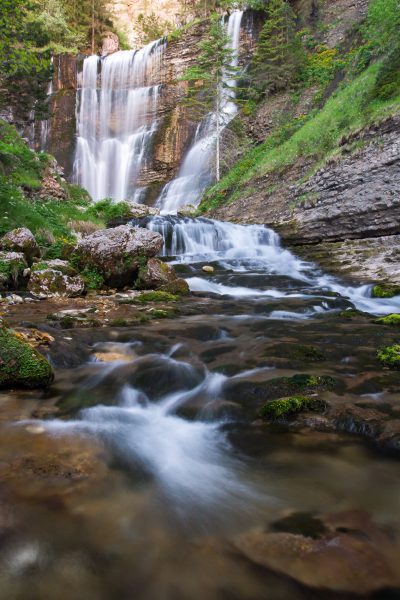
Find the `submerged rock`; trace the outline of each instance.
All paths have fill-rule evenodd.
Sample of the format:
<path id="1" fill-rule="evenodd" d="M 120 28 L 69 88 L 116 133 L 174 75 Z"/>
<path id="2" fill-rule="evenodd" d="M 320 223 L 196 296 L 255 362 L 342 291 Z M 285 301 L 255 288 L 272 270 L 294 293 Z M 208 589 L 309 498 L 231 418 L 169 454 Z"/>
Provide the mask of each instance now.
<path id="1" fill-rule="evenodd" d="M 315 589 L 345 593 L 367 594 L 387 588 L 397 588 L 400 584 L 400 577 L 398 566 L 400 555 L 399 541 L 391 528 L 386 528 L 373 522 L 366 513 L 354 511 L 321 516 L 302 513 L 294 513 L 273 524 L 270 531 L 258 529 L 240 536 L 234 540 L 234 547 L 249 560 L 255 564 L 285 575 L 305 586 Z"/>
<path id="2" fill-rule="evenodd" d="M 34 271 L 31 276 L 28 285 L 28 291 L 34 296 L 41 299 L 49 298 L 57 296 L 76 297 L 82 295 L 85 289 L 85 285 L 83 279 L 78 275 L 72 277 L 64 274 L 59 270 L 50 268 L 41 270 Z"/>
<path id="3" fill-rule="evenodd" d="M 41 255 L 39 246 L 34 236 L 30 230 L 26 228 L 17 228 L 4 235 L 0 242 L 1 248 L 8 251 L 23 253 L 29 265 L 32 264 L 34 258 L 40 257 Z"/>
<path id="4" fill-rule="evenodd" d="M 3 291 L 15 289 L 23 289 L 26 285 L 29 272 L 27 262 L 23 253 L 10 251 L 11 252 L 0 251 L 0 291 Z"/>
<path id="5" fill-rule="evenodd" d="M 46 359 L 33 347 L 12 331 L 3 326 L 0 326 L 0 388 L 22 387 L 27 388 L 40 388 L 48 386 L 51 382 L 53 378 L 53 373 L 50 365 Z"/>
<path id="6" fill-rule="evenodd" d="M 145 268 L 146 259 L 154 257 L 161 249 L 163 245 L 163 239 L 160 234 L 143 228 L 135 228 L 129 225 L 122 225 L 111 229 L 100 230 L 84 238 L 79 242 L 75 252 L 75 258 L 80 267 L 88 269 L 92 268 L 102 275 L 106 284 L 119 288 L 129 284 L 136 279 L 140 267 Z"/>

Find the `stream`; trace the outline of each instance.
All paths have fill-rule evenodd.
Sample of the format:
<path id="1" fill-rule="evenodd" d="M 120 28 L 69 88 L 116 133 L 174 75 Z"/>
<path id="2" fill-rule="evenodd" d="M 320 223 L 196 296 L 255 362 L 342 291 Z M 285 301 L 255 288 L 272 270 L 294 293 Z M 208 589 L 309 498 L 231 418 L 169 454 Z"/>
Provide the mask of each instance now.
<path id="1" fill-rule="evenodd" d="M 173 216 L 151 218 L 141 224 L 163 233 L 166 243 L 162 253 L 188 281 L 193 295 L 182 302 L 183 314 L 131 328 L 113 327 L 51 331 L 64 350 L 50 352 L 57 380 L 41 398 L 34 392 L 5 393 L 1 409 L 0 468 L 3 484 L 1 516 L 5 530 L 0 552 L 2 598 L 137 598 L 149 600 L 353 598 L 350 592 L 317 592 L 273 570 L 254 564 L 238 540 L 250 531 L 267 530 L 288 513 L 321 514 L 354 511 L 396 530 L 399 525 L 400 475 L 396 461 L 373 448 L 367 439 L 351 433 L 266 424 L 260 420 L 253 390 L 276 377 L 305 373 L 334 376 L 342 386 L 323 395 L 326 402 L 361 402 L 384 406 L 397 401 L 392 385 L 376 384 L 376 376 L 382 373 L 374 360 L 375 350 L 389 334 L 371 320 L 341 318 L 343 311 L 354 308 L 378 315 L 400 310 L 400 297 L 388 300 L 371 299 L 369 286 L 352 287 L 322 273 L 280 246 L 278 235 L 262 226 L 241 226 L 202 219 L 181 219 Z M 315 346 L 326 358 L 320 363 L 294 358 L 284 352 L 303 344 Z M 214 266 L 214 273 L 203 272 L 203 265 Z M 79 359 L 82 348 L 88 357 Z"/>

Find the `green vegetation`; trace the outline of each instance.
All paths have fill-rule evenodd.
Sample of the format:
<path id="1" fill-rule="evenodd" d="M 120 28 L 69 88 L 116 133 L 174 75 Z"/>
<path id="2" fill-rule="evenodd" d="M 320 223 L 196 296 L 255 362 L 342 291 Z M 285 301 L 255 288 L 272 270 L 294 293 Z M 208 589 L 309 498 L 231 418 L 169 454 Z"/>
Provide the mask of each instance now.
<path id="1" fill-rule="evenodd" d="M 291 397 L 274 400 L 264 405 L 260 411 L 261 418 L 268 420 L 275 420 L 285 418 L 300 411 L 315 410 L 319 410 L 324 407 L 324 403 L 317 398 L 313 398 L 304 396 L 291 396 Z"/>
<path id="2" fill-rule="evenodd" d="M 66 52 L 76 53 L 80 50 L 91 48 L 93 52 L 97 50 L 102 34 L 108 30 L 113 30 L 107 0 L 29 0 L 3 0 L 0 4 L 0 107 L 12 108 L 14 119 L 21 122 L 25 122 L 34 106 L 36 118 L 46 118 L 48 114 L 46 92 L 47 84 L 52 75 L 51 54 Z"/>
<path id="3" fill-rule="evenodd" d="M 392 326 L 400 326 L 400 314 L 393 313 L 379 318 L 374 322 L 381 324 Z"/>
<path id="4" fill-rule="evenodd" d="M 373 287 L 371 293 L 372 297 L 379 298 L 391 298 L 400 294 L 400 286 L 393 285 L 389 284 L 378 284 Z"/>
<path id="5" fill-rule="evenodd" d="M 103 275 L 93 268 L 85 267 L 80 274 L 84 281 L 86 290 L 96 290 L 101 289 L 104 285 L 104 279 Z"/>
<path id="6" fill-rule="evenodd" d="M 339 387 L 339 383 L 333 378 L 329 376 L 318 376 L 306 374 L 297 374 L 290 377 L 278 377 L 270 380 L 264 384 L 264 395 L 265 399 L 273 399 L 295 395 L 308 394 L 312 394 L 318 391 L 334 390 Z"/>
<path id="7" fill-rule="evenodd" d="M 250 72 L 250 76 L 253 87 L 259 97 L 263 95 L 267 96 L 271 93 L 288 87 L 295 78 L 305 59 L 302 45 L 300 39 L 296 34 L 295 27 L 296 17 L 290 5 L 283 0 L 270 0 L 265 9 L 265 21 L 260 34 Z"/>
<path id="8" fill-rule="evenodd" d="M 377 357 L 381 364 L 389 369 L 400 370 L 400 344 L 396 344 L 389 346 L 385 346 L 378 350 Z"/>
<path id="9" fill-rule="evenodd" d="M 51 383 L 53 376 L 51 367 L 47 360 L 36 350 L 28 344 L 20 339 L 9 329 L 0 324 L 0 388 L 18 387 L 31 388 L 45 387 Z"/>
<path id="10" fill-rule="evenodd" d="M 135 302 L 143 304 L 150 302 L 171 302 L 176 301 L 180 298 L 178 295 L 163 291 L 159 291 L 155 291 L 143 292 L 138 296 L 134 300 Z"/>
<path id="11" fill-rule="evenodd" d="M 352 48 L 346 45 L 330 48 L 318 43 L 307 28 L 294 33 L 292 16 L 284 0 L 273 0 L 265 11 L 267 17 L 253 63 L 246 78 L 247 89 L 242 94 L 247 115 L 256 109 L 260 93 L 271 97 L 283 88 L 292 93 L 293 107 L 306 89 L 313 88 L 314 102 L 307 114 L 276 120 L 274 129 L 264 142 L 248 151 L 225 175 L 221 180 L 207 191 L 200 206 L 200 213 L 212 210 L 225 203 L 233 202 L 245 194 L 248 187 L 257 188 L 257 179 L 273 174 L 281 178 L 286 170 L 301 160 L 308 159 L 314 164 L 309 174 L 329 158 L 341 151 L 340 142 L 348 135 L 400 111 L 400 45 L 398 34 L 400 27 L 400 9 L 397 0 L 372 0 L 365 21 L 353 34 Z M 339 71 L 342 82 L 329 88 Z"/>
<path id="12" fill-rule="evenodd" d="M 233 101 L 232 88 L 238 72 L 237 68 L 232 65 L 233 53 L 227 33 L 219 15 L 215 13 L 210 19 L 210 24 L 207 36 L 198 44 L 199 54 L 195 66 L 188 68 L 181 79 L 189 83 L 186 99 L 186 103 L 193 114 L 194 118 L 199 119 L 209 112 L 213 112 L 215 116 L 216 160 L 216 181 L 220 180 L 220 140 L 222 116 L 228 97 Z"/>

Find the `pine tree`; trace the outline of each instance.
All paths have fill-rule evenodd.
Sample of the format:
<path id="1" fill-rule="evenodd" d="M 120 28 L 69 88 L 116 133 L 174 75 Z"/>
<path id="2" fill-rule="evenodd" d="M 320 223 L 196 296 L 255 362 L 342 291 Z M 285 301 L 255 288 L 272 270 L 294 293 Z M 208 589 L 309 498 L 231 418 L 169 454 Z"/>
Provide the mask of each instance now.
<path id="1" fill-rule="evenodd" d="M 199 54 L 196 65 L 188 69 L 181 79 L 189 83 L 186 100 L 186 104 L 191 110 L 196 121 L 202 118 L 208 113 L 215 127 L 216 153 L 216 180 L 220 180 L 220 138 L 226 116 L 226 110 L 228 102 L 235 102 L 234 89 L 238 71 L 237 67 L 233 66 L 234 54 L 230 46 L 230 41 L 220 16 L 216 14 L 211 17 L 211 24 L 207 37 L 199 45 Z"/>
<path id="2" fill-rule="evenodd" d="M 266 19 L 259 38 L 251 71 L 253 84 L 258 93 L 267 95 L 271 93 L 287 87 L 292 81 L 302 59 L 302 47 L 295 31 L 295 16 L 288 2 L 284 0 L 270 0 L 266 10 Z"/>

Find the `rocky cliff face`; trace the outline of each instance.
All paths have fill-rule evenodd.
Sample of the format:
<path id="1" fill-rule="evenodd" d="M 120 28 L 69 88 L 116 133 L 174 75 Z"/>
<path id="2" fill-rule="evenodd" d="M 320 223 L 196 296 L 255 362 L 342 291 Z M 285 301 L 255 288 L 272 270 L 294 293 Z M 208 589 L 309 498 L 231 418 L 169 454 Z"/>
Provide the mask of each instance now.
<path id="1" fill-rule="evenodd" d="M 400 252 L 398 248 L 400 225 L 400 114 L 342 140 L 341 154 L 326 164 L 304 183 L 299 183 L 312 164 L 307 161 L 300 162 L 283 173 L 271 174 L 252 182 L 254 193 L 215 211 L 212 216 L 221 219 L 252 223 L 259 222 L 275 228 L 281 235 L 285 243 L 296 246 L 296 251 L 306 257 L 318 260 L 325 268 L 357 276 L 361 279 L 387 278 L 396 282 L 400 281 Z"/>
<path id="2" fill-rule="evenodd" d="M 204 35 L 207 26 L 206 22 L 198 22 L 175 38 L 167 42 L 161 64 L 160 71 L 154 75 L 154 82 L 162 85 L 156 114 L 150 114 L 149 118 L 158 119 L 158 128 L 154 137 L 152 150 L 144 168 L 139 177 L 138 186 L 147 188 L 146 203 L 152 204 L 165 183 L 175 176 L 194 135 L 197 123 L 190 118 L 182 102 L 185 91 L 186 83 L 179 80 L 184 71 L 195 63 L 198 51 L 198 44 Z M 36 149 L 43 149 L 53 155 L 64 169 L 67 178 L 71 178 L 74 158 L 76 135 L 76 91 L 78 87 L 84 56 L 61 55 L 54 57 L 54 76 L 50 91 L 50 105 L 51 117 L 46 123 L 36 123 L 29 133 L 31 144 Z M 241 61 L 246 62 L 251 52 L 259 25 L 256 14 L 248 11 L 242 20 Z"/>

